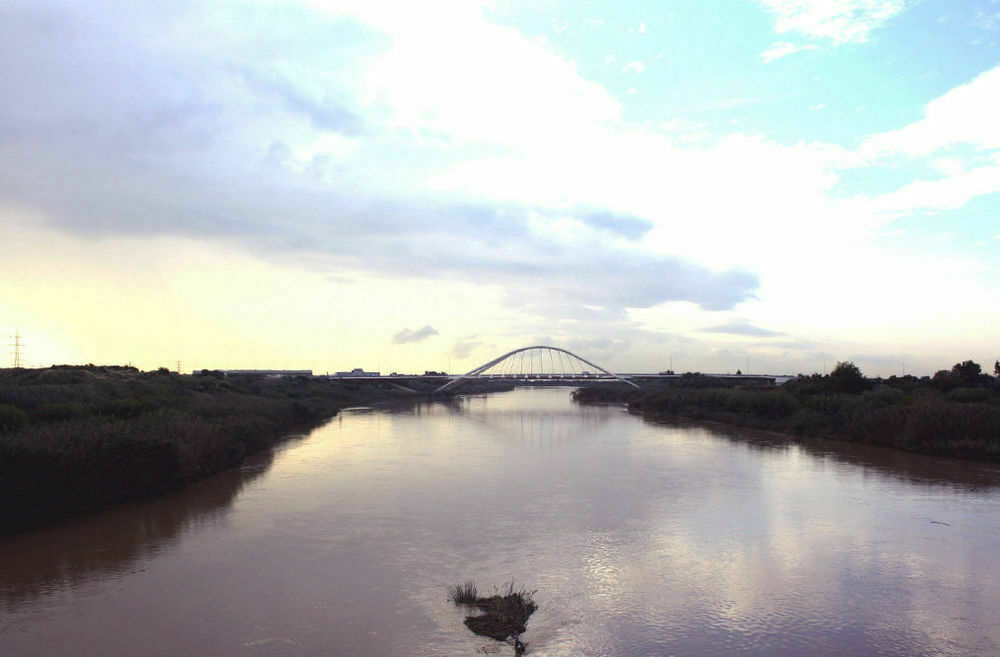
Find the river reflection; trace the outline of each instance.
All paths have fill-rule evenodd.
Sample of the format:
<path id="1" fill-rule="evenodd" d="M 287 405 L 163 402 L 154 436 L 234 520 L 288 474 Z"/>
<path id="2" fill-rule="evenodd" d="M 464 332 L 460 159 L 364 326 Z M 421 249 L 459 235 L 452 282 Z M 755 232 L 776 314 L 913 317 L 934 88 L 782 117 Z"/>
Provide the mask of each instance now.
<path id="1" fill-rule="evenodd" d="M 538 589 L 539 608 L 528 624 L 529 654 L 617 656 L 662 655 L 1000 655 L 1000 474 L 995 467 L 821 441 L 791 442 L 776 436 L 701 426 L 653 424 L 613 406 L 575 406 L 566 389 L 522 389 L 511 392 L 408 407 L 346 412 L 298 443 L 285 445 L 249 486 L 240 473 L 227 473 L 197 486 L 221 486 L 204 503 L 184 502 L 189 511 L 168 511 L 171 497 L 0 542 L 0 654 L 7 655 L 473 655 L 490 644 L 462 626 L 463 613 L 445 600 L 446 586 L 472 577 L 485 586 L 511 580 Z"/>
<path id="2" fill-rule="evenodd" d="M 53 527 L 37 530 L 0 542 L 0 611 L 13 612 L 37 598 L 67 591 L 93 582 L 143 571 L 143 562 L 180 541 L 185 534 L 220 521 L 240 491 L 250 482 L 264 474 L 273 461 L 274 453 L 269 451 L 251 456 L 243 465 L 169 495 L 145 503 L 124 505 L 99 513 L 89 514 Z"/>
<path id="3" fill-rule="evenodd" d="M 896 478 L 911 484 L 926 484 L 973 490 L 1000 488 L 1000 469 L 995 464 L 929 456 L 875 446 L 824 439 L 793 437 L 766 431 L 757 431 L 719 423 L 697 422 L 682 419 L 662 420 L 649 421 L 664 427 L 700 431 L 710 431 L 714 437 L 726 438 L 751 450 L 774 451 L 778 452 L 801 451 L 819 460 L 828 460 L 858 467 L 872 475 Z"/>

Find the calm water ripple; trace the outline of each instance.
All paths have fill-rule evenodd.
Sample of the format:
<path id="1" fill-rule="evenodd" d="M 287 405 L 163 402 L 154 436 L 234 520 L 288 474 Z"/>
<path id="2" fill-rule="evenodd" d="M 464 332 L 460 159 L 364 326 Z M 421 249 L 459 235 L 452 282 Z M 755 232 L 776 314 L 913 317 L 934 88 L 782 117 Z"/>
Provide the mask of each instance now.
<path id="1" fill-rule="evenodd" d="M 472 655 L 493 644 L 463 627 L 463 613 L 446 600 L 446 586 L 471 578 L 486 586 L 510 580 L 537 589 L 538 610 L 528 624 L 529 654 L 639 657 L 644 655 L 879 656 L 1000 655 L 1000 472 L 996 467 L 820 441 L 794 443 L 772 435 L 692 426 L 648 423 L 616 406 L 575 406 L 566 389 L 527 389 L 439 404 L 346 412 L 327 425 L 248 464 L 148 504 L 131 505 L 0 542 L 0 655 Z"/>

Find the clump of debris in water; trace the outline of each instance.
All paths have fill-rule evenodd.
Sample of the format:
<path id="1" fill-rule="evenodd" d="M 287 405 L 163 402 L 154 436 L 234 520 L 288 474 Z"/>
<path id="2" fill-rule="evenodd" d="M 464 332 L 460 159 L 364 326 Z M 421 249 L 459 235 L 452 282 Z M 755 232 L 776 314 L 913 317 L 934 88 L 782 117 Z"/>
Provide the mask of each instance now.
<path id="1" fill-rule="evenodd" d="M 467 616 L 464 623 L 475 634 L 488 637 L 498 641 L 510 641 L 514 646 L 516 655 L 524 654 L 525 644 L 520 641 L 520 635 L 526 631 L 526 623 L 537 607 L 532 597 L 538 590 L 529 590 L 523 587 L 516 589 L 513 580 L 502 587 L 495 587 L 489 596 L 480 596 L 477 585 L 470 580 L 462 584 L 449 587 L 449 598 L 457 605 L 478 609 L 483 614 L 475 616 Z"/>

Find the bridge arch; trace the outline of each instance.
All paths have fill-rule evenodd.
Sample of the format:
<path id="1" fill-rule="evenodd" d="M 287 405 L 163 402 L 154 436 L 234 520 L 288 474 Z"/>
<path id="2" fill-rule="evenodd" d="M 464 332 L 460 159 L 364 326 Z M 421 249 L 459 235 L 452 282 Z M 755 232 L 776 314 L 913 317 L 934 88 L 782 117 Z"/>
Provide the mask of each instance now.
<path id="1" fill-rule="evenodd" d="M 442 392 L 467 379 L 473 378 L 499 376 L 514 377 L 555 375 L 554 371 L 550 373 L 523 371 L 524 355 L 530 353 L 529 370 L 534 367 L 536 355 L 543 369 L 547 354 L 551 371 L 555 369 L 553 355 L 557 356 L 563 368 L 560 378 L 573 378 L 565 375 L 566 364 L 573 365 L 573 361 L 578 361 L 601 373 L 600 375 L 592 375 L 586 370 L 579 376 L 594 376 L 605 379 L 612 378 L 636 388 L 640 387 L 633 382 L 565 349 L 544 345 L 534 345 L 510 351 L 453 379 L 435 390 L 436 393 Z M 520 367 L 516 374 L 513 370 L 514 359 L 520 355 Z M 486 374 L 495 367 L 499 370 L 497 374 Z M 510 366 L 508 370 L 503 367 L 504 362 Z"/>

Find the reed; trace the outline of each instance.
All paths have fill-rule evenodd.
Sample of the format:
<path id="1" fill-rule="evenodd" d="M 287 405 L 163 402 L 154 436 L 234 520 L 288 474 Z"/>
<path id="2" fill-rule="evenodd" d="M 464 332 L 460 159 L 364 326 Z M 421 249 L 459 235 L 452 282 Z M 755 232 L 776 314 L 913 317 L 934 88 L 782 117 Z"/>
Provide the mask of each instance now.
<path id="1" fill-rule="evenodd" d="M 269 380 L 259 377 L 183 376 L 164 371 L 142 373 L 132 367 L 56 367 L 33 370 L 0 370 L 0 501 L 0 534 L 14 532 L 74 514 L 95 510 L 116 503 L 151 497 L 239 463 L 248 454 L 269 447 L 286 435 L 312 427 L 337 413 L 340 408 L 403 397 L 405 393 L 357 384 L 302 378 Z"/>
<path id="2" fill-rule="evenodd" d="M 516 588 L 513 580 L 500 587 L 494 587 L 489 596 L 479 596 L 476 583 L 469 581 L 449 588 L 449 597 L 457 604 L 473 607 L 483 613 L 476 616 L 467 616 L 464 622 L 467 627 L 477 635 L 486 636 L 499 641 L 504 641 L 511 637 L 516 638 L 515 645 L 520 645 L 518 637 L 526 630 L 526 622 L 538 607 L 533 598 L 537 590 L 530 590 L 523 586 Z"/>
<path id="3" fill-rule="evenodd" d="M 474 581 L 469 580 L 463 583 L 449 587 L 449 597 L 455 604 L 468 605 L 475 605 L 479 599 L 478 588 Z"/>

